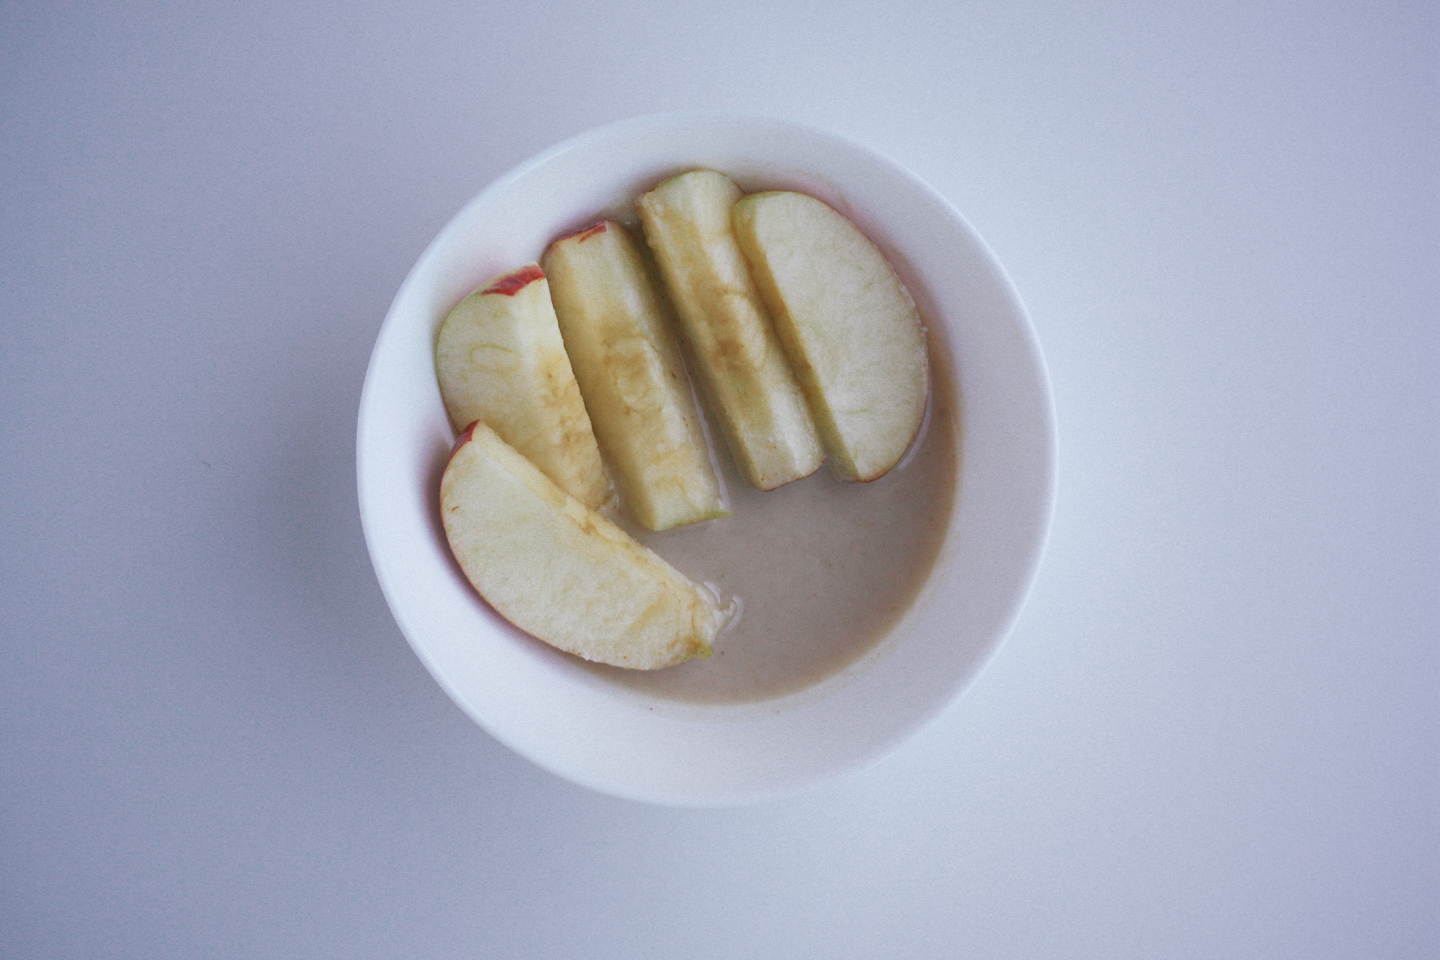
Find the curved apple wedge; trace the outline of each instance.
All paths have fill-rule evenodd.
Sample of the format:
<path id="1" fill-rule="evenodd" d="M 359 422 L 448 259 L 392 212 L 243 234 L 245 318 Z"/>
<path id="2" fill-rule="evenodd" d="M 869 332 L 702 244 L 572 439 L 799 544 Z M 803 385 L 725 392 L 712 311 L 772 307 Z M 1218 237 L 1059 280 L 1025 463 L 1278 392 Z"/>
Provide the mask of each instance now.
<path id="1" fill-rule="evenodd" d="M 560 486 L 592 508 L 603 508 L 614 497 L 589 417 L 564 345 L 546 278 L 539 265 L 532 263 L 496 277 L 455 306 L 440 329 L 435 350 L 438 382 L 452 425 L 457 431 L 476 420 L 483 420 Z"/>
<path id="2" fill-rule="evenodd" d="M 476 422 L 457 441 L 441 481 L 440 500 L 444 527 L 453 555 L 476 590 L 503 617 L 540 640 L 582 658 L 628 668 L 656 669 L 710 654 L 713 641 L 731 618 L 733 607 L 724 607 L 710 590 L 684 576 L 608 520 L 569 495 L 483 423 Z"/>
<path id="3" fill-rule="evenodd" d="M 847 219 L 815 197 L 795 192 L 777 191 L 746 195 L 732 209 L 737 238 L 811 408 L 836 473 L 850 480 L 872 480 L 886 473 L 902 459 L 922 424 L 928 395 L 928 363 L 924 331 L 913 300 L 880 250 Z"/>
<path id="4" fill-rule="evenodd" d="M 604 221 L 558 240 L 546 250 L 542 262 L 551 284 L 551 293 L 564 342 L 601 447 L 615 473 L 627 510 L 640 525 L 655 531 L 728 515 L 667 309 L 636 242 L 619 223 Z"/>

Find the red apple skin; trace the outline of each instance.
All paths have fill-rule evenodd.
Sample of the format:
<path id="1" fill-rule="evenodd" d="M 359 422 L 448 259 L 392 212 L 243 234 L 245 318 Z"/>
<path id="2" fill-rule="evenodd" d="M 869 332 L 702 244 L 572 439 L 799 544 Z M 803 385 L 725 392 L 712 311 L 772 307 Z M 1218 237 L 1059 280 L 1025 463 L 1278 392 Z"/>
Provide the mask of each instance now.
<path id="1" fill-rule="evenodd" d="M 512 296 L 532 282 L 545 278 L 543 271 L 537 265 L 531 264 L 513 271 L 498 278 L 481 293 L 486 294 L 498 294 Z"/>
<path id="2" fill-rule="evenodd" d="M 562 235 L 552 242 L 551 246 L 573 239 L 577 242 L 582 242 L 594 236 L 605 233 L 608 228 L 607 222 L 601 221 L 590 226 Z"/>
<path id="3" fill-rule="evenodd" d="M 481 422 L 477 419 L 464 428 L 457 437 L 453 445 L 450 454 L 450 458 L 453 458 L 458 450 L 466 443 L 470 441 L 476 427 Z"/>

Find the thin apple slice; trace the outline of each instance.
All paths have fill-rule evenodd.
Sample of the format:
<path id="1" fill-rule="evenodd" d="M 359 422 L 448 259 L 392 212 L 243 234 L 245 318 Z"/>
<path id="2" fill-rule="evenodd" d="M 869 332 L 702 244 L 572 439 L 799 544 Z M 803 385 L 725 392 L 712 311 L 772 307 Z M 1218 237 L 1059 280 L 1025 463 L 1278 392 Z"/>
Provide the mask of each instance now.
<path id="1" fill-rule="evenodd" d="M 457 305 L 441 327 L 436 348 L 436 369 L 442 397 L 453 427 L 459 431 L 475 420 L 482 420 L 571 495 L 596 510 L 613 501 L 613 491 L 558 326 L 545 274 L 534 262 L 494 278 Z"/>
<path id="2" fill-rule="evenodd" d="M 925 333 L 913 300 L 882 252 L 847 219 L 817 198 L 797 192 L 773 191 L 745 196 L 732 209 L 737 237 L 810 405 L 836 473 L 850 480 L 872 480 L 885 474 L 903 458 L 923 422 L 929 386 Z"/>
<path id="3" fill-rule="evenodd" d="M 441 479 L 440 498 L 443 525 L 454 557 L 473 586 L 497 612 L 521 629 L 559 649 L 590 660 L 636 669 L 656 669 L 710 654 L 714 640 L 732 615 L 709 589 L 688 579 L 608 520 L 569 495 L 483 423 L 477 422 L 460 435 Z"/>
<path id="4" fill-rule="evenodd" d="M 728 177 L 714 171 L 697 170 L 669 179 L 638 199 L 638 207 L 647 243 L 655 256 L 696 362 L 701 382 L 715 409 L 732 454 L 751 484 L 766 491 L 815 472 L 825 454 L 810 414 L 736 242 L 730 212 L 741 191 Z"/>
<path id="5" fill-rule="evenodd" d="M 614 471 L 626 509 L 644 527 L 656 531 L 707 519 L 728 516 L 670 318 L 639 247 L 621 224 L 605 221 L 553 242 L 542 259 L 564 342 L 600 446 Z"/>

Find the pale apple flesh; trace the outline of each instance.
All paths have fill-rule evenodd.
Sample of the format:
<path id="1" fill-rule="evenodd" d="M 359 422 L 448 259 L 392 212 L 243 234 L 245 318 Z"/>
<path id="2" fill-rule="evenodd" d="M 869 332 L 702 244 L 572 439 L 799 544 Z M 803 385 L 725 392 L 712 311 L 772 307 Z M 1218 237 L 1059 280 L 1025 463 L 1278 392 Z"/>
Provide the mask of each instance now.
<path id="1" fill-rule="evenodd" d="M 436 369 L 442 397 L 453 427 L 458 431 L 475 420 L 483 420 L 566 491 L 591 508 L 603 508 L 613 500 L 613 490 L 560 333 L 545 275 L 538 264 L 531 263 L 492 279 L 454 308 L 441 327 L 436 346 Z"/>
<path id="2" fill-rule="evenodd" d="M 558 240 L 548 248 L 542 260 L 564 342 L 600 446 L 614 472 L 626 510 L 644 527 L 656 531 L 728 515 L 667 307 L 636 242 L 621 224 L 604 221 Z"/>
<path id="3" fill-rule="evenodd" d="M 440 499 L 443 524 L 451 551 L 470 583 L 492 608 L 520 629 L 561 650 L 588 660 L 634 669 L 658 669 L 712 653 L 712 645 L 733 614 L 707 587 L 686 577 L 604 517 L 570 496 L 481 422 L 461 433 L 442 477 Z"/>
<path id="4" fill-rule="evenodd" d="M 773 191 L 748 195 L 733 206 L 736 234 L 797 377 L 804 390 L 835 472 L 846 479 L 869 481 L 884 475 L 903 458 L 923 423 L 930 386 L 924 329 L 913 299 L 879 249 L 845 217 L 815 197 L 795 192 Z"/>
<path id="5" fill-rule="evenodd" d="M 809 411 L 736 242 L 730 212 L 741 191 L 727 176 L 701 169 L 669 179 L 641 197 L 637 203 L 647 244 L 653 251 L 698 369 L 699 379 L 714 408 L 731 453 L 748 480 L 759 489 L 769 490 L 815 472 L 825 455 Z"/>

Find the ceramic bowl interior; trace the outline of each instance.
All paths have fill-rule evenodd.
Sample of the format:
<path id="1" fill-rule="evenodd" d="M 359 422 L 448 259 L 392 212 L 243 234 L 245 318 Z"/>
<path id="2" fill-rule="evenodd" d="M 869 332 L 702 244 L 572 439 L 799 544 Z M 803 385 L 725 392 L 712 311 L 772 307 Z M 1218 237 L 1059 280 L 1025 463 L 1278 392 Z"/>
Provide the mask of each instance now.
<path id="1" fill-rule="evenodd" d="M 934 190 L 874 152 L 833 135 L 770 118 L 685 113 L 638 118 L 585 133 L 524 164 L 482 191 L 438 235 L 401 286 L 377 339 L 365 383 L 358 419 L 357 471 L 362 522 L 377 577 L 399 627 L 435 679 L 463 710 L 499 741 L 553 773 L 606 793 L 649 802 L 691 805 L 735 804 L 782 794 L 874 761 L 954 700 L 1008 634 L 1036 573 L 1053 503 L 1055 441 L 1050 393 L 1034 330 L 1001 267 L 966 221 Z M 436 384 L 432 349 L 439 325 L 452 307 L 487 278 L 539 257 L 549 241 L 623 205 L 668 175 L 698 166 L 727 172 L 745 188 L 795 188 L 816 194 L 851 217 L 890 257 L 922 309 L 933 347 L 953 372 L 961 467 L 947 529 L 934 569 L 909 611 L 871 652 L 823 682 L 778 699 L 726 705 L 675 702 L 611 683 L 580 662 L 521 635 L 480 600 L 450 556 L 438 515 L 438 482 L 454 438 Z"/>

